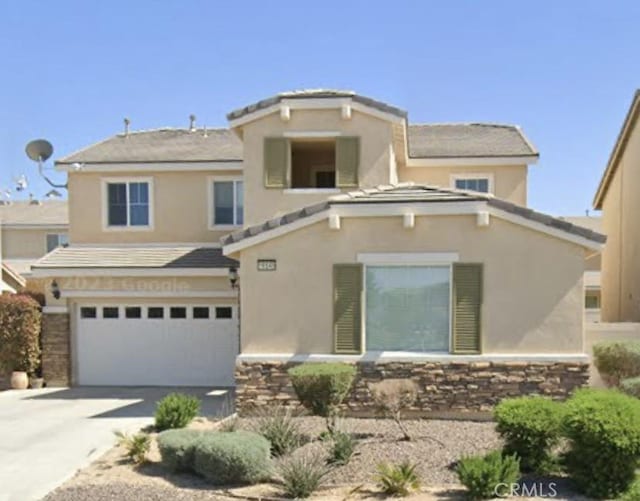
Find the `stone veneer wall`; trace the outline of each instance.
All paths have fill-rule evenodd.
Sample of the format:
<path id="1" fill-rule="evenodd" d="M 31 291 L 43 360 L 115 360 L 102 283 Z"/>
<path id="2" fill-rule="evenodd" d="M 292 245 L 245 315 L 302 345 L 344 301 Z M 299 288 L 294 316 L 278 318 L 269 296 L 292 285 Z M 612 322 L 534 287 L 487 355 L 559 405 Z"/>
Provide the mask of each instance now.
<path id="1" fill-rule="evenodd" d="M 419 393 L 416 405 L 408 411 L 414 415 L 430 415 L 465 412 L 487 412 L 502 399 L 527 394 L 542 394 L 558 399 L 564 399 L 576 388 L 587 385 L 589 376 L 589 364 L 577 362 L 475 362 L 357 362 L 358 372 L 354 386 L 345 406 L 345 413 L 352 415 L 372 415 L 376 413 L 367 384 L 385 379 L 410 379 L 418 383 Z M 298 403 L 286 371 L 298 363 L 282 362 L 239 362 L 236 366 L 236 409 L 241 414 L 250 414 L 259 407 L 276 402 L 297 407 Z"/>
<path id="2" fill-rule="evenodd" d="M 65 313 L 43 313 L 42 336 L 42 367 L 44 379 L 48 387 L 62 387 L 70 385 L 70 375 L 71 371 L 70 362 L 71 351 L 70 344 L 70 319 L 69 314 Z"/>

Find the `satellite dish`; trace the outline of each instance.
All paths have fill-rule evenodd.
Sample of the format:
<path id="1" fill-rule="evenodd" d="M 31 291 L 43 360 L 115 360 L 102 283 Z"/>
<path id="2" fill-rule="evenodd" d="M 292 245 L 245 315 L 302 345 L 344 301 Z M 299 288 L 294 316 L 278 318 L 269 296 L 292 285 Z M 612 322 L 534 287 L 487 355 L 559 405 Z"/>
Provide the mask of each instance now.
<path id="1" fill-rule="evenodd" d="M 42 139 L 38 139 L 32 141 L 27 144 L 26 149 L 26 153 L 28 157 L 32 160 L 36 162 L 44 162 L 52 156 L 53 152 L 53 147 L 49 141 Z"/>

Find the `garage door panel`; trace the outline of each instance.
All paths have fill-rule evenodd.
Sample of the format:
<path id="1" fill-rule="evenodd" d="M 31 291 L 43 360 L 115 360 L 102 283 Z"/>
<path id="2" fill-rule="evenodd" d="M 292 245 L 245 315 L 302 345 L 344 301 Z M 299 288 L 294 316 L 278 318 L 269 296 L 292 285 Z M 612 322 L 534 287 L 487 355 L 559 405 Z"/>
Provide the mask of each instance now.
<path id="1" fill-rule="evenodd" d="M 146 319 L 146 307 L 143 308 L 143 319 L 123 319 L 124 310 L 121 306 L 119 319 L 78 319 L 77 336 L 77 376 L 79 384 L 131 386 L 143 385 L 182 386 L 233 386 L 233 376 L 237 346 L 237 325 L 235 319 L 216 320 L 213 307 L 209 319 L 175 319 L 167 318 L 169 312 L 166 308 L 164 319 Z"/>

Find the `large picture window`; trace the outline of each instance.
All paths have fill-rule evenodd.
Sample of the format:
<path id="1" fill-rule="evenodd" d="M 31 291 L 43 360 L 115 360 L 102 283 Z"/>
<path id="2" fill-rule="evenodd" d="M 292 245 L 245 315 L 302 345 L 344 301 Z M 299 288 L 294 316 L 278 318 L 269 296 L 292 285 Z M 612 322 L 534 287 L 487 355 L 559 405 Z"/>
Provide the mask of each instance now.
<path id="1" fill-rule="evenodd" d="M 241 226 L 243 223 L 243 180 L 217 180 L 213 182 L 213 226 Z"/>
<path id="2" fill-rule="evenodd" d="M 451 283 L 449 266 L 367 266 L 365 278 L 366 296 L 366 350 L 374 351 L 448 352 L 450 348 L 450 308 Z"/>
<path id="3" fill-rule="evenodd" d="M 110 227 L 146 227 L 150 226 L 150 187 L 149 182 L 125 182 L 107 182 L 107 225 Z"/>

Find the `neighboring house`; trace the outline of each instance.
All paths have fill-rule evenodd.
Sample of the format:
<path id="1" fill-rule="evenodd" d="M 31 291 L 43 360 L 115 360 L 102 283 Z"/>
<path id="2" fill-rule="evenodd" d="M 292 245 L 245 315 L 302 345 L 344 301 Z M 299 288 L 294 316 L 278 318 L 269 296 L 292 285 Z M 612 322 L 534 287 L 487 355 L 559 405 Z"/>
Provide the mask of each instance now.
<path id="1" fill-rule="evenodd" d="M 2 289 L 14 292 L 30 286 L 27 282 L 31 277 L 31 265 L 46 254 L 59 246 L 68 244 L 68 221 L 67 202 L 56 200 L 28 200 L 22 201 L 0 202 L 0 263 L 2 263 Z M 37 280 L 32 283 L 37 288 Z"/>
<path id="2" fill-rule="evenodd" d="M 600 321 L 601 296 L 601 253 L 598 252 L 590 254 L 587 259 L 584 278 L 585 296 L 585 320 L 592 322 L 596 322 Z M 590 229 L 598 233 L 603 233 L 602 224 L 602 217 L 588 215 L 586 216 L 571 216 L 561 217 L 561 219 L 582 227 Z"/>
<path id="3" fill-rule="evenodd" d="M 57 249 L 34 266 L 34 274 L 49 281 L 43 345 L 44 376 L 53 384 L 160 385 L 236 385 L 238 406 L 290 397 L 282 392 L 287 364 L 305 360 L 343 360 L 359 363 L 359 385 L 381 377 L 411 377 L 421 382 L 421 409 L 483 409 L 505 395 L 539 392 L 560 396 L 586 380 L 588 370 L 582 342 L 585 258 L 600 250 L 605 238 L 596 232 L 526 208 L 528 167 L 539 155 L 518 127 L 492 124 L 410 125 L 403 110 L 350 92 L 320 90 L 281 94 L 228 114 L 230 129 L 141 131 L 118 135 L 57 161 L 57 167 L 69 174 L 71 247 Z M 230 268 L 240 265 L 239 300 L 227 277 Z"/>
<path id="4" fill-rule="evenodd" d="M 603 322 L 640 322 L 640 227 L 637 216 L 640 212 L 640 199 L 636 187 L 640 185 L 640 129 L 639 125 L 640 107 L 640 89 L 635 93 L 632 103 L 611 154 L 594 199 L 594 208 L 602 211 L 602 223 L 604 232 L 607 236 L 607 244 L 602 254 L 602 295 L 601 316 Z"/>

